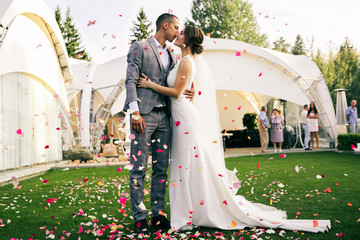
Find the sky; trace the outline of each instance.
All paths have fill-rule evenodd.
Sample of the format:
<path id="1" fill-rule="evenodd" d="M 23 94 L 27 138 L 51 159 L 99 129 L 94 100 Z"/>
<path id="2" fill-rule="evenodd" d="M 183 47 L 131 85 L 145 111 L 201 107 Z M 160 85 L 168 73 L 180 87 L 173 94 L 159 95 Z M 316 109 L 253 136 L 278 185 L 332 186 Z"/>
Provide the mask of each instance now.
<path id="1" fill-rule="evenodd" d="M 347 36 L 356 49 L 360 50 L 360 16 L 359 12 L 360 6 L 360 0 L 248 0 L 258 21 L 260 32 L 268 35 L 269 44 L 283 36 L 287 42 L 293 44 L 298 33 L 302 36 L 307 46 L 310 46 L 310 42 L 314 39 L 314 49 L 320 48 L 323 53 L 328 53 L 330 49 L 334 51 L 344 42 Z M 69 6 L 76 24 L 81 34 L 83 43 L 94 62 L 101 63 L 126 54 L 129 48 L 130 30 L 141 6 L 152 23 L 154 30 L 156 18 L 162 13 L 172 11 L 179 19 L 182 24 L 186 18 L 191 18 L 191 8 L 193 0 L 69 0 L 43 0 L 53 12 L 58 4 L 63 11 Z M 88 26 L 89 20 L 97 23 Z"/>

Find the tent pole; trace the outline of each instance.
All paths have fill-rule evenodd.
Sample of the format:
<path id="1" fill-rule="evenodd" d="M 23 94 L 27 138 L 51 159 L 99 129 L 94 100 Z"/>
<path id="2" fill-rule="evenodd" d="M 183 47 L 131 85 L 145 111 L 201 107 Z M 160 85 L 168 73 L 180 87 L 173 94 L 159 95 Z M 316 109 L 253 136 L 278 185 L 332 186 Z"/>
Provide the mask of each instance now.
<path id="1" fill-rule="evenodd" d="M 297 127 L 296 136 L 296 140 L 294 146 L 293 145 L 292 149 L 296 148 L 297 143 L 300 139 L 300 142 L 303 148 L 304 146 L 304 145 L 302 141 L 301 132 L 301 126 L 300 122 L 299 115 L 297 115 L 297 120 L 296 129 Z M 297 109 L 298 111 L 296 112 L 299 112 L 299 109 L 297 105 Z"/>

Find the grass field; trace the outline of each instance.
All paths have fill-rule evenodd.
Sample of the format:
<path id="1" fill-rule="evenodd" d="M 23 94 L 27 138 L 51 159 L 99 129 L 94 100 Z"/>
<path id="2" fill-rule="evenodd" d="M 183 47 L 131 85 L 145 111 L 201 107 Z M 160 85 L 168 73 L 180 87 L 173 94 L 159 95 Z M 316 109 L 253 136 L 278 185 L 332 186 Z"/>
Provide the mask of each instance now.
<path id="1" fill-rule="evenodd" d="M 275 233 L 266 233 L 266 229 L 258 228 L 239 231 L 227 231 L 200 227 L 190 232 L 173 233 L 162 238 L 177 239 L 281 239 L 347 239 L 356 240 L 360 238 L 360 156 L 356 155 L 331 152 L 315 152 L 311 153 L 290 153 L 284 158 L 274 155 L 264 155 L 230 158 L 225 161 L 229 169 L 237 168 L 239 180 L 244 180 L 238 194 L 244 195 L 249 200 L 269 205 L 272 198 L 272 206 L 287 211 L 288 219 L 331 219 L 332 228 L 329 232 L 316 234 L 303 232 L 281 231 L 275 228 Z M 19 183 L 16 189 L 13 184 L 0 188 L 0 239 L 132 239 L 138 239 L 132 234 L 133 222 L 130 209 L 128 179 L 129 170 L 116 167 L 104 167 L 102 168 L 87 168 L 64 170 L 59 169 L 49 171 L 40 177 L 36 177 Z M 146 190 L 150 190 L 150 179 L 151 167 L 148 170 Z M 150 208 L 150 194 L 146 194 L 145 205 Z M 127 200 L 123 208 L 119 202 L 120 197 L 123 202 Z M 295 165 L 299 166 L 299 172 L 295 171 Z M 151 238 L 158 237 L 155 231 Z M 165 212 L 169 212 L 169 204 Z M 261 169 L 257 168 L 259 162 Z M 149 221 L 151 215 L 149 210 Z"/>

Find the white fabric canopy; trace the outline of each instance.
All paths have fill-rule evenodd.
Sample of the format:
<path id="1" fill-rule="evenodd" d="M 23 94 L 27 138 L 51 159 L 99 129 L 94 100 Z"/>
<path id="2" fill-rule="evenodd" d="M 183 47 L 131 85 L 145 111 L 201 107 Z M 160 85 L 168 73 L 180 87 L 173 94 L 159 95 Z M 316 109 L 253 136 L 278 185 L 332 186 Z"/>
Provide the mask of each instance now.
<path id="1" fill-rule="evenodd" d="M 0 22 L 3 26 L 0 30 L 1 37 L 0 48 L 0 121 L 1 125 L 0 132 L 0 169 L 6 169 L 31 165 L 39 163 L 56 161 L 62 159 L 62 145 L 72 145 L 72 130 L 68 116 L 69 106 L 65 85 L 65 81 L 71 78 L 71 72 L 67 64 L 67 53 L 60 31 L 53 14 L 41 0 L 15 0 L 11 1 L 5 0 L 0 3 Z"/>
<path id="2" fill-rule="evenodd" d="M 72 67 L 76 91 L 83 91 L 81 105 L 81 111 L 82 141 L 83 146 L 90 146 L 90 126 L 89 124 L 90 102 L 89 102 L 92 91 L 96 92 L 102 96 L 103 102 L 93 109 L 94 114 L 99 111 L 99 107 L 110 98 L 112 92 L 122 79 L 125 79 L 127 63 L 126 61 L 126 57 L 120 57 L 101 64 L 91 63 L 85 61 L 73 59 L 70 60 L 71 66 Z M 122 111 L 125 98 L 125 91 L 122 91 L 120 95 L 110 110 L 112 115 Z"/>
<path id="3" fill-rule="evenodd" d="M 217 90 L 239 91 L 256 94 L 248 99 L 256 102 L 256 95 L 259 94 L 285 100 L 300 105 L 308 104 L 313 100 L 320 112 L 319 119 L 329 141 L 334 142 L 336 134 L 336 125 L 335 114 L 330 94 L 325 81 L 320 71 L 314 62 L 306 56 L 296 56 L 258 47 L 242 42 L 231 40 L 206 38 L 204 42 L 205 50 L 203 54 L 209 65 L 215 80 Z M 229 122 L 232 118 L 230 111 L 226 112 L 220 111 L 223 123 L 224 121 Z M 258 101 L 257 106 L 267 104 L 263 101 Z M 219 108 L 223 108 L 218 99 Z"/>
<path id="4" fill-rule="evenodd" d="M 258 47 L 242 42 L 231 40 L 206 38 L 204 42 L 205 51 L 203 55 L 209 65 L 215 80 L 217 92 L 217 100 L 221 117 L 222 128 L 233 129 L 242 127 L 242 116 L 247 112 L 258 112 L 260 107 L 268 102 L 271 98 L 282 99 L 300 105 L 309 104 L 310 101 L 315 101 L 318 108 L 323 111 L 322 116 L 322 125 L 327 127 L 327 138 L 333 142 L 335 135 L 335 114 L 329 92 L 321 73 L 312 60 L 305 56 L 296 56 Z M 127 64 L 125 55 L 99 65 L 93 64 L 87 81 L 93 82 L 93 88 L 98 90 L 106 101 L 114 85 L 118 83 L 120 79 L 125 78 Z M 115 103 L 111 111 L 113 115 L 122 110 L 125 97 L 124 91 Z M 79 81 L 85 81 L 83 76 L 74 69 L 74 73 L 77 87 L 83 85 Z"/>

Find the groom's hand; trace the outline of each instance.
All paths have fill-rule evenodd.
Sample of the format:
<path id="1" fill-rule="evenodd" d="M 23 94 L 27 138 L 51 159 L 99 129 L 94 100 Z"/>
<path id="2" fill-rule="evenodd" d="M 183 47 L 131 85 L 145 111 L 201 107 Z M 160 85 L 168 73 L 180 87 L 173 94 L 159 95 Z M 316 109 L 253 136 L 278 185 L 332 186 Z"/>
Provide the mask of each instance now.
<path id="1" fill-rule="evenodd" d="M 187 98 L 191 100 L 189 101 L 192 101 L 195 95 L 194 84 L 195 83 L 192 83 L 191 88 L 192 89 L 185 89 L 184 93 L 183 93 L 186 97 Z"/>
<path id="2" fill-rule="evenodd" d="M 141 134 L 143 133 L 143 129 L 147 126 L 145 126 L 145 122 L 138 111 L 136 111 L 132 114 L 131 119 L 131 124 L 133 131 L 134 131 L 139 134 Z"/>

